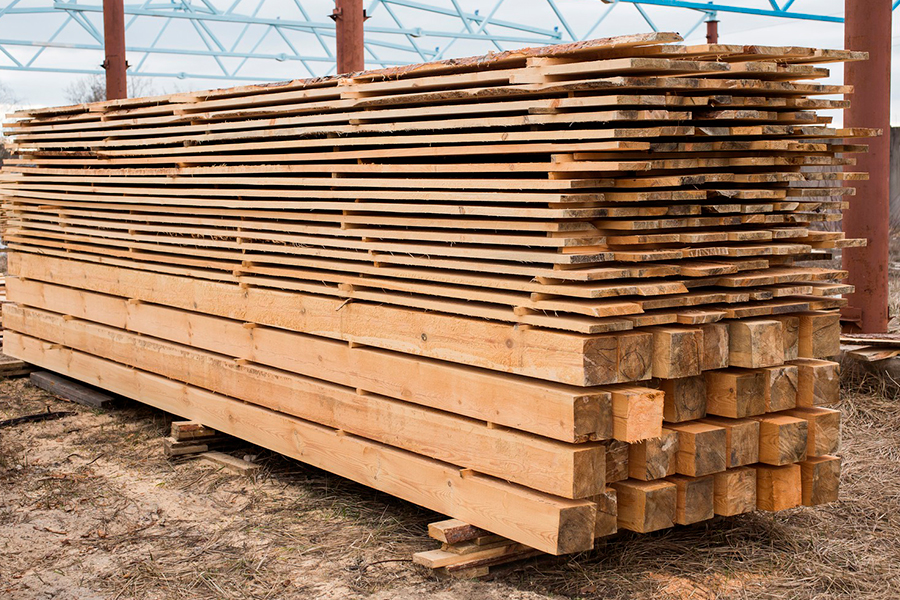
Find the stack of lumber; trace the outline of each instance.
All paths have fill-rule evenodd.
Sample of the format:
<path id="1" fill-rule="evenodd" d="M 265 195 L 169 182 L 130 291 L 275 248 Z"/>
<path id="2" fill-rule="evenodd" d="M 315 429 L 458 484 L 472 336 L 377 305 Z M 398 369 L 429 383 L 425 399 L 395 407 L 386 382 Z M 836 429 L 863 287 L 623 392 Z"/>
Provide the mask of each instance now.
<path id="1" fill-rule="evenodd" d="M 866 177 L 849 168 L 873 130 L 832 128 L 816 111 L 848 106 L 822 96 L 848 93 L 850 88 L 816 83 L 829 72 L 816 64 L 865 59 L 861 53 L 792 47 L 682 46 L 676 34 L 659 33 L 516 51 L 336 77 L 18 112 L 6 126 L 19 158 L 6 162 L 0 182 L 11 254 L 5 352 L 24 360 L 146 403 L 389 493 L 534 549 L 556 554 L 585 550 L 616 529 L 647 531 L 757 509 L 776 510 L 834 499 L 840 462 L 837 458 L 837 393 L 838 315 L 846 272 L 825 267 L 832 250 L 860 243 L 814 227 L 839 218 L 854 190 L 843 182 Z"/>
<path id="2" fill-rule="evenodd" d="M 2 342 L 2 320 L 3 308 L 7 302 L 5 276 L 0 275 L 0 342 Z"/>
<path id="3" fill-rule="evenodd" d="M 841 335 L 841 350 L 845 355 L 864 362 L 876 362 L 900 356 L 900 334 L 894 333 L 871 334 L 853 333 Z"/>

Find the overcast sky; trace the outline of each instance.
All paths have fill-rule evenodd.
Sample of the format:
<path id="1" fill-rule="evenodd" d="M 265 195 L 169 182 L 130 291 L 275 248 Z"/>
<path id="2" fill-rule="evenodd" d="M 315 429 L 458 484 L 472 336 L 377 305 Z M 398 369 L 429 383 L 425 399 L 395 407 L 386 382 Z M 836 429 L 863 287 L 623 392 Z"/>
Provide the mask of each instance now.
<path id="1" fill-rule="evenodd" d="M 235 49 L 276 55 L 291 52 L 289 43 L 301 53 L 320 60 L 306 62 L 270 59 L 246 61 L 237 75 L 259 81 L 274 81 L 329 73 L 333 67 L 320 41 L 310 34 L 288 32 L 285 40 L 271 28 L 256 25 L 244 31 L 242 25 L 215 23 L 207 25 L 221 43 L 229 48 L 240 37 Z M 843 48 L 842 24 L 719 13 L 720 43 L 810 46 L 829 48 Z M 84 75 L 0 70 L 0 83 L 13 94 L 19 105 L 55 105 L 68 103 L 67 90 Z M 174 21 L 163 31 L 164 19 L 140 17 L 131 24 L 127 34 L 129 46 L 148 46 L 157 36 L 159 47 L 204 50 L 204 42 L 188 20 Z M 305 20 L 297 5 L 298 1 L 312 21 L 326 21 L 334 3 L 330 0 L 240 0 L 236 12 L 286 20 Z M 46 41 L 66 20 L 65 13 L 46 15 L 5 15 L 0 18 L 0 39 Z M 494 17 L 544 28 L 566 30 L 545 0 L 506 0 Z M 158 54 L 147 57 L 141 66 L 145 72 L 190 73 L 222 73 L 213 58 Z M 64 66 L 76 70 L 94 70 L 103 59 L 100 51 L 48 48 L 32 63 L 38 67 Z M 578 38 L 585 34 L 609 6 L 596 0 L 556 0 L 567 22 Z M 650 31 L 650 27 L 633 5 L 619 4 L 590 37 L 601 37 Z M 393 6 L 393 13 L 404 27 L 438 31 L 457 31 L 462 28 L 459 19 Z M 159 78 L 146 79 L 139 88 L 146 92 L 163 93 L 220 87 L 247 82 L 197 78 Z M 689 10 L 647 6 L 643 9 L 660 30 L 685 34 L 698 22 L 699 14 Z M 428 35 L 412 39 L 424 52 L 445 51 L 444 58 L 481 54 L 496 48 L 486 41 L 459 41 L 446 49 L 447 40 Z M 834 15 L 842 15 L 843 0 L 795 0 L 792 10 Z M 69 44 L 95 43 L 85 29 L 70 20 L 54 41 Z M 892 122 L 900 123 L 900 59 L 896 52 L 900 41 L 894 44 Z M 414 52 L 377 47 L 378 57 L 389 62 L 422 62 Z M 397 26 L 384 6 L 378 6 L 365 26 L 370 28 Z M 494 6 L 494 0 L 457 0 L 465 11 L 481 10 L 482 16 Z M 36 52 L 33 47 L 7 45 L 6 50 L 24 63 Z M 366 39 L 409 45 L 408 38 L 369 32 Z M 732 5 L 770 7 L 768 0 L 719 0 Z M 701 25 L 686 40 L 691 43 L 705 43 L 705 26 Z M 97 11 L 82 14 L 102 32 L 102 15 Z M 51 6 L 51 0 L 22 0 L 16 7 Z M 221 60 L 229 73 L 242 62 L 238 57 Z M 452 8 L 452 0 L 418 0 L 442 8 Z M 144 55 L 132 52 L 128 58 L 132 66 L 139 65 Z M 531 44 L 513 41 L 500 43 L 504 50 Z M 841 82 L 843 69 L 838 65 L 829 81 Z M 513 30 L 492 28 L 495 34 L 515 35 Z M 228 7 L 234 0 L 212 0 L 217 6 Z M 0 53 L 0 66 L 13 64 L 9 58 Z M 11 1 L 0 0 L 0 12 Z M 894 23 L 894 39 L 900 32 Z M 518 33 L 536 39 L 532 34 Z M 327 46 L 332 38 L 324 38 Z"/>

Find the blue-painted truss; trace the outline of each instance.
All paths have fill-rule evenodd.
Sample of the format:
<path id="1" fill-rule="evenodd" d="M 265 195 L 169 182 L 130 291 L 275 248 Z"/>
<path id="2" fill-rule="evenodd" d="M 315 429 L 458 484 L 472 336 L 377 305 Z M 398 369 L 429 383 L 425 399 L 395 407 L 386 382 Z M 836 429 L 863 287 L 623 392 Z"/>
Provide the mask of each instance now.
<path id="1" fill-rule="evenodd" d="M 595 37 L 602 23 L 615 11 L 621 12 L 627 7 L 637 12 L 651 30 L 660 30 L 650 12 L 664 8 L 690 10 L 699 18 L 684 35 L 689 37 L 702 23 L 724 13 L 841 23 L 843 17 L 814 11 L 822 5 L 818 0 L 582 0 L 578 2 L 551 0 L 529 0 L 527 10 L 515 10 L 523 0 L 371 0 L 367 7 L 366 42 L 366 65 L 387 67 L 474 53 L 471 44 L 480 43 L 479 51 L 576 41 Z M 145 76 L 254 81 L 285 77 L 267 72 L 266 65 L 298 62 L 302 69 L 289 69 L 293 77 L 333 73 L 335 25 L 328 17 L 333 3 L 327 0 L 147 0 L 125 5 L 127 52 L 131 64 L 129 74 Z M 0 0 L 0 69 L 43 72 L 99 74 L 103 53 L 102 0 Z M 900 0 L 871 0 L 890 1 L 896 9 Z"/>

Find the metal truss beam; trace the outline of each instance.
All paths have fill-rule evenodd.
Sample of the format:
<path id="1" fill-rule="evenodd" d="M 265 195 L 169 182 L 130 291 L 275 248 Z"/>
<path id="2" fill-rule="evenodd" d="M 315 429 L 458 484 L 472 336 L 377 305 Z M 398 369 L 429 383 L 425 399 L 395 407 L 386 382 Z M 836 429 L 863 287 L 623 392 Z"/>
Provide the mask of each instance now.
<path id="1" fill-rule="evenodd" d="M 601 34 L 600 27 L 607 19 L 627 9 L 639 14 L 650 30 L 677 29 L 687 37 L 706 22 L 728 14 L 842 23 L 844 17 L 814 12 L 820 6 L 816 0 L 582 0 L 578 2 L 535 0 L 530 11 L 517 11 L 517 0 L 483 0 L 484 9 L 472 11 L 460 0 L 369 0 L 364 48 L 366 66 L 388 67 L 472 53 L 473 47 L 483 51 L 584 40 Z M 319 76 L 334 72 L 335 24 L 324 15 L 311 12 L 305 4 L 311 0 L 144 0 L 125 4 L 127 52 L 132 64 L 130 75 L 242 81 L 262 81 L 287 77 Z M 103 47 L 102 0 L 0 0 L 0 69 L 24 71 L 99 74 Z M 669 9 L 682 9 L 694 18 L 673 28 Z M 297 64 L 297 70 L 273 69 L 275 63 Z M 16 26 L 16 19 L 32 19 L 30 27 Z M 172 56 L 185 56 L 185 65 L 172 63 Z M 59 58 L 59 50 L 72 50 L 63 63 Z M 892 10 L 900 6 L 900 0 L 890 0 Z M 666 27 L 657 24 L 668 18 Z"/>
<path id="2" fill-rule="evenodd" d="M 634 4 L 639 10 L 641 5 L 647 5 L 687 9 L 709 12 L 733 13 L 760 16 L 840 23 L 844 22 L 843 17 L 823 14 L 799 12 L 791 9 L 796 0 L 783 0 L 780 6 L 776 0 L 769 0 L 769 8 L 748 7 L 744 1 L 742 6 L 736 3 L 718 2 L 704 2 L 684 0 L 600 0 L 604 3 L 609 4 L 623 3 Z M 900 4 L 900 0 L 895 0 L 893 8 Z"/>

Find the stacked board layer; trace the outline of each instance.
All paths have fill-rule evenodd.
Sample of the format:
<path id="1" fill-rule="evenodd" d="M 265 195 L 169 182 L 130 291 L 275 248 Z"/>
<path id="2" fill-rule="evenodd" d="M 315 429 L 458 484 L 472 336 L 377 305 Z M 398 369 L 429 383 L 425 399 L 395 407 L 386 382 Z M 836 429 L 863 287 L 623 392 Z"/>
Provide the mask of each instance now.
<path id="1" fill-rule="evenodd" d="M 4 343 L 5 353 L 174 413 L 416 503 L 537 550 L 558 554 L 584 550 L 617 528 L 648 531 L 727 514 L 826 502 L 837 494 L 839 413 L 822 405 L 837 402 L 836 355 L 844 271 L 828 268 L 831 249 L 859 244 L 818 226 L 837 219 L 853 193 L 853 154 L 875 130 L 832 128 L 818 110 L 845 108 L 847 87 L 816 83 L 829 72 L 818 64 L 865 59 L 861 53 L 792 47 L 682 46 L 675 34 L 649 34 L 504 53 L 345 76 L 19 112 L 6 126 L 18 157 L 4 165 L 0 183 L 10 255 Z"/>

